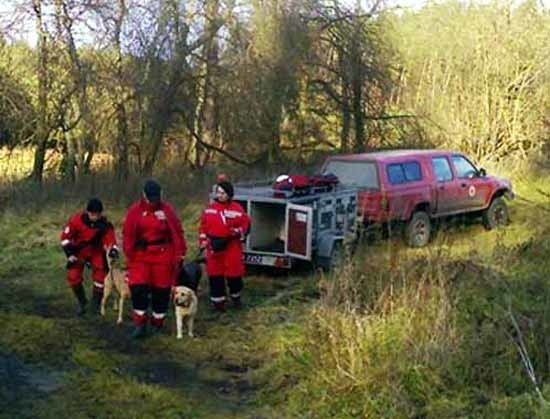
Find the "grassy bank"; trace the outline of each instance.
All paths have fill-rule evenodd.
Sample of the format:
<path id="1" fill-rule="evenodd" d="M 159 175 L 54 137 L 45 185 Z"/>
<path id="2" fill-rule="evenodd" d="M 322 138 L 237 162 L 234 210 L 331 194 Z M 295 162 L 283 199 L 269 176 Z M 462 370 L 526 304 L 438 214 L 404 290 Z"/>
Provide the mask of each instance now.
<path id="1" fill-rule="evenodd" d="M 297 338 L 281 349 L 275 362 L 267 366 L 264 400 L 282 407 L 288 417 L 321 418 L 544 418 L 550 416 L 547 402 L 550 398 L 550 343 L 549 339 L 550 315 L 550 193 L 548 178 L 526 179 L 517 185 L 519 197 L 511 206 L 513 224 L 504 230 L 487 232 L 477 223 L 469 223 L 440 228 L 434 243 L 425 250 L 405 249 L 398 239 L 363 246 L 361 256 L 335 274 L 320 280 L 322 297 L 307 314 Z"/>
<path id="2" fill-rule="evenodd" d="M 58 234 L 68 215 L 80 207 L 85 198 L 75 193 L 63 201 L 46 196 L 40 206 L 8 205 L 0 216 L 0 274 L 2 289 L 0 296 L 0 417 L 37 418 L 69 417 L 196 418 L 548 418 L 550 366 L 550 230 L 549 177 L 526 177 L 516 185 L 520 198 L 511 204 L 512 225 L 502 231 L 487 232 L 477 223 L 454 222 L 440 227 L 432 245 L 422 250 L 407 249 L 398 238 L 363 243 L 355 259 L 334 275 L 306 272 L 288 276 L 257 272 L 248 276 L 245 293 L 246 309 L 219 315 L 210 312 L 203 294 L 196 328 L 198 339 L 176 341 L 173 318 L 169 318 L 166 333 L 135 344 L 129 340 L 131 325 L 127 315 L 124 325 L 116 327 L 114 311 L 105 318 L 74 318 L 74 302 L 64 280 L 63 257 L 58 247 Z M 204 201 L 180 199 L 173 193 L 190 242 L 195 243 L 198 215 Z M 126 204 L 107 197 L 108 216 L 120 227 Z M 535 383 L 529 377 L 532 367 Z"/>

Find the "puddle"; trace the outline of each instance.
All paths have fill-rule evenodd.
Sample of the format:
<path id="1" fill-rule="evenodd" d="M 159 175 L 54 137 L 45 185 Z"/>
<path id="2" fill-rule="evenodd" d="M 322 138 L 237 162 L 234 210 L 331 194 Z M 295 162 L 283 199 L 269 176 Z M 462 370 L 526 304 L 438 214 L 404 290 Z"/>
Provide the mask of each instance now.
<path id="1" fill-rule="evenodd" d="M 62 373 L 51 372 L 41 367 L 22 362 L 17 356 L 0 352 L 0 400 L 4 400 L 8 402 L 15 402 L 19 397 L 26 396 L 29 390 L 46 394 L 54 392 L 63 386 Z"/>

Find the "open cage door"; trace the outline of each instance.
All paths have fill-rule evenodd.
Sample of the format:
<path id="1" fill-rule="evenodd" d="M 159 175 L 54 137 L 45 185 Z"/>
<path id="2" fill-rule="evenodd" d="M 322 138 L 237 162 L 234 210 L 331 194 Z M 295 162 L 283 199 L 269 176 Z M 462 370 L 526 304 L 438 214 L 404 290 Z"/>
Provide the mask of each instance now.
<path id="1" fill-rule="evenodd" d="M 287 239 L 285 243 L 285 252 L 290 256 L 300 259 L 311 260 L 312 244 L 313 209 L 311 207 L 292 204 L 288 204 L 286 210 L 286 231 Z"/>

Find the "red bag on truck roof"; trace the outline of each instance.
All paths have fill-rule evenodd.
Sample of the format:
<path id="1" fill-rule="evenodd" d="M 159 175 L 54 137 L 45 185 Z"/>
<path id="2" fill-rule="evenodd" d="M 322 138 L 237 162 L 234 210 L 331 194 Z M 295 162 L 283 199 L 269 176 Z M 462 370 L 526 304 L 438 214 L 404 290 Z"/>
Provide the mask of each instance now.
<path id="1" fill-rule="evenodd" d="M 311 186 L 317 187 L 328 186 L 334 186 L 338 184 L 339 180 L 337 176 L 331 173 L 327 173 L 329 174 L 320 174 L 314 175 L 309 178 Z"/>
<path id="2" fill-rule="evenodd" d="M 281 175 L 277 178 L 273 187 L 276 197 L 284 197 L 286 193 L 278 192 L 279 191 L 292 192 L 292 194 L 303 195 L 310 193 L 312 187 L 326 187 L 330 189 L 335 186 L 339 182 L 337 177 L 332 174 L 327 174 L 323 175 L 316 175 L 312 176 L 298 175 Z"/>
<path id="3" fill-rule="evenodd" d="M 302 189 L 306 188 L 310 186 L 310 184 L 308 176 L 300 175 L 281 175 L 277 177 L 273 189 L 278 190 L 289 190 Z"/>

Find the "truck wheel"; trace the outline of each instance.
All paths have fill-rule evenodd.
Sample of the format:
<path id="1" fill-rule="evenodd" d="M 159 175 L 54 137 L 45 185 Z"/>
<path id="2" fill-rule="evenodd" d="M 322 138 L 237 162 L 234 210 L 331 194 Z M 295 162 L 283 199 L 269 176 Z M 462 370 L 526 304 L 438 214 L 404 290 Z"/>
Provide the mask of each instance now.
<path id="1" fill-rule="evenodd" d="M 483 211 L 482 216 L 482 220 L 484 227 L 488 230 L 492 230 L 492 229 L 507 225 L 509 222 L 509 215 L 508 208 L 506 203 L 502 197 L 498 197 L 493 199 L 491 203 L 487 209 Z"/>
<path id="2" fill-rule="evenodd" d="M 427 213 L 422 211 L 418 211 L 413 214 L 410 220 L 407 225 L 405 232 L 407 244 L 412 247 L 417 247 L 415 248 L 423 247 L 427 245 L 430 239 L 431 235 L 431 223 L 430 218 Z"/>

